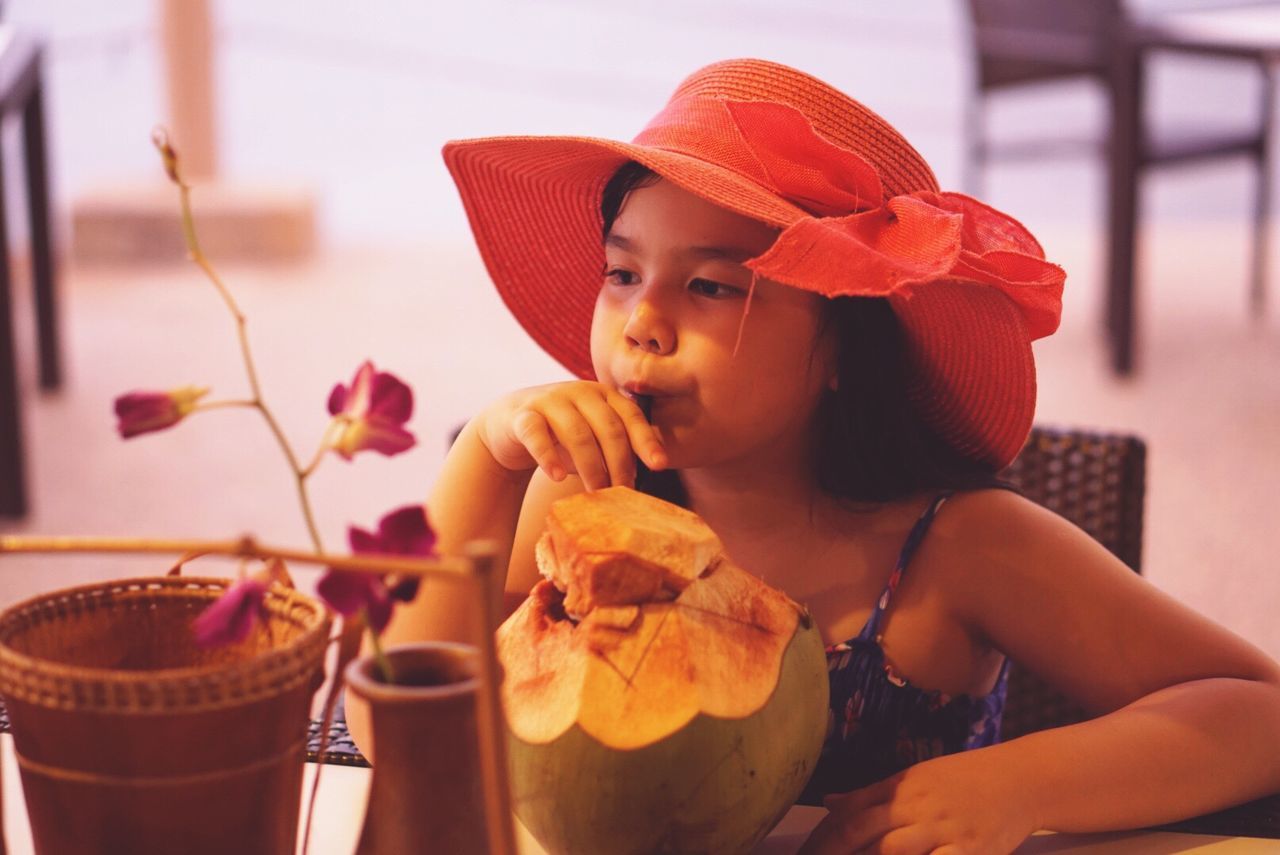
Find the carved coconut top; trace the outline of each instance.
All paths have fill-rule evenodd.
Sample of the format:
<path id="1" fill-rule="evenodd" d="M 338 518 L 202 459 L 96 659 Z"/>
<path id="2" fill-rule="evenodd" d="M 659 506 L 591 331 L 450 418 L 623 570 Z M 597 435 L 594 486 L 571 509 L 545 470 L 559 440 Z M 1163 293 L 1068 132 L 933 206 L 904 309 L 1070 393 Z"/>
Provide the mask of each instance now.
<path id="1" fill-rule="evenodd" d="M 616 748 L 637 748 L 660 741 L 700 714 L 733 719 L 752 715 L 766 704 L 778 682 L 784 654 L 798 630 L 816 631 L 803 608 L 724 557 L 719 539 L 696 514 L 626 488 L 611 488 L 562 500 L 551 507 L 547 531 L 539 545 L 539 566 L 546 577 L 498 631 L 498 653 L 505 670 L 503 693 L 509 725 L 518 737 L 533 744 L 552 741 L 576 723 L 601 743 Z"/>
<path id="2" fill-rule="evenodd" d="M 615 487 L 571 496 L 552 504 L 547 519 L 547 528 L 537 547 L 539 571 L 566 594 L 566 611 L 577 620 L 599 605 L 624 605 L 671 600 L 720 559 L 723 544 L 707 524 L 693 512 L 625 487 Z"/>

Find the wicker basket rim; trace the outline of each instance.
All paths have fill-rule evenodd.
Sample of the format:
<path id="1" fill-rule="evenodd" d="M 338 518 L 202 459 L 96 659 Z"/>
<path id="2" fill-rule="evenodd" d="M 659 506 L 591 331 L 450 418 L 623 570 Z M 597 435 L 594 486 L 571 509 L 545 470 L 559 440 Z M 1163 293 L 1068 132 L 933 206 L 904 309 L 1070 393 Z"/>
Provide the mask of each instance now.
<path id="1" fill-rule="evenodd" d="M 168 682 L 188 684 L 211 678 L 223 678 L 262 670 L 265 662 L 283 664 L 297 655 L 300 649 L 325 641 L 315 637 L 326 633 L 326 610 L 314 599 L 296 590 L 274 583 L 269 590 L 266 607 L 274 615 L 282 615 L 295 606 L 310 607 L 313 623 L 295 638 L 258 656 L 236 663 L 139 671 L 71 665 L 18 652 L 0 638 L 0 667 L 26 671 L 38 670 L 61 679 L 81 680 L 86 682 L 107 680 L 124 685 Z M 38 607 L 48 601 L 119 589 L 188 589 L 194 594 L 206 593 L 215 588 L 227 588 L 234 581 L 224 577 L 161 576 L 120 579 L 60 589 L 31 597 L 0 611 L 0 630 L 18 614 Z"/>

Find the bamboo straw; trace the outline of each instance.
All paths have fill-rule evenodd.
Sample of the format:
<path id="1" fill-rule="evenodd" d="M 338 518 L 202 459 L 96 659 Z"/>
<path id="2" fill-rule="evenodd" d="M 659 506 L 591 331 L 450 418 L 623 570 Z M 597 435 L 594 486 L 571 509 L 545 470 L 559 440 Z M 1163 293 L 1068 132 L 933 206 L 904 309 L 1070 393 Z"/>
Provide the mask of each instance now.
<path id="1" fill-rule="evenodd" d="M 500 671 L 495 642 L 495 631 L 501 620 L 502 599 L 499 591 L 494 591 L 496 556 L 496 544 L 486 541 L 466 543 L 463 551 L 477 580 L 480 594 L 478 601 L 481 677 L 477 711 L 486 806 L 486 821 L 490 852 L 516 855 L 505 746 L 506 730 L 499 689 Z"/>
<path id="2" fill-rule="evenodd" d="M 486 808 L 486 832 L 489 852 L 495 855 L 516 855 L 505 750 L 505 731 L 498 682 L 500 671 L 493 634 L 500 620 L 500 599 L 494 591 L 495 545 L 485 541 L 466 544 L 462 555 L 425 558 L 371 555 L 349 556 L 330 555 L 264 545 L 247 536 L 234 540 L 208 540 L 0 535 L 0 558 L 6 553 L 121 553 L 182 555 L 193 554 L 269 559 L 324 565 L 338 569 L 379 574 L 390 572 L 421 576 L 434 576 L 473 585 L 480 632 L 480 692 L 477 705 L 477 719 Z"/>

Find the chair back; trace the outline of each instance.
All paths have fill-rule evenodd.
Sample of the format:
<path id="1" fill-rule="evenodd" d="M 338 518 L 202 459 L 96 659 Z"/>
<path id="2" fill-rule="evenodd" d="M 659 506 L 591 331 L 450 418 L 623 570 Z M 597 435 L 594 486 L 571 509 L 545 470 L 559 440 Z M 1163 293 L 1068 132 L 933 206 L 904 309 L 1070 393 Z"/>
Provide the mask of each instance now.
<path id="1" fill-rule="evenodd" d="M 1136 572 L 1140 572 L 1145 491 L 1146 446 L 1143 440 L 1135 436 L 1036 426 L 1018 458 L 1001 474 L 1019 486 L 1028 498 L 1068 519 L 1092 536 Z M 1012 665 L 1001 732 L 1006 741 L 1029 732 L 1081 721 L 1088 717 L 1087 713 L 1033 673 L 1021 668 L 1015 661 Z"/>
<path id="2" fill-rule="evenodd" d="M 1121 0 L 967 0 L 972 33 L 979 90 L 1090 74 L 1099 77 L 1106 75 L 1113 37 L 1124 25 L 1125 15 Z"/>

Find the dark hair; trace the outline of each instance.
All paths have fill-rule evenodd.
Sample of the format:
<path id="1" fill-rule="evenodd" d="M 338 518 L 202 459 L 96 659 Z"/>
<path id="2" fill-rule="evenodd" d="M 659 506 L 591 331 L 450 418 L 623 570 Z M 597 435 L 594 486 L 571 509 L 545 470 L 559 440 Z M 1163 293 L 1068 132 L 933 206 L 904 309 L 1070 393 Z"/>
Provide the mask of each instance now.
<path id="1" fill-rule="evenodd" d="M 833 497 L 862 502 L 883 502 L 903 498 L 923 490 L 957 490 L 1007 486 L 992 465 L 963 454 L 946 442 L 921 418 L 908 393 L 908 358 L 904 338 L 896 315 L 885 297 L 836 297 L 828 300 L 820 336 L 831 330 L 837 339 L 837 389 L 825 393 L 817 412 L 819 431 L 815 464 L 818 485 Z M 661 177 L 640 163 L 631 160 L 620 167 L 607 182 L 601 195 L 602 240 L 607 237 L 630 191 L 656 182 Z M 687 496 L 676 472 L 644 472 L 637 479 L 637 488 L 679 504 L 687 504 Z"/>
<path id="2" fill-rule="evenodd" d="M 606 184 L 602 192 L 600 206 L 603 221 L 601 240 L 606 240 L 626 198 L 633 190 L 652 185 L 660 180 L 660 176 L 642 164 L 635 161 L 628 161 L 615 171 Z"/>
<path id="3" fill-rule="evenodd" d="M 837 389 L 825 394 L 817 412 L 819 432 L 815 465 L 819 485 L 831 495 L 858 501 L 890 501 L 924 490 L 958 490 L 1005 486 L 992 465 L 964 454 L 945 441 L 920 415 L 909 394 L 910 374 L 906 345 L 899 321 L 886 298 L 838 297 L 828 300 L 824 329 L 833 329 L 837 342 Z"/>

